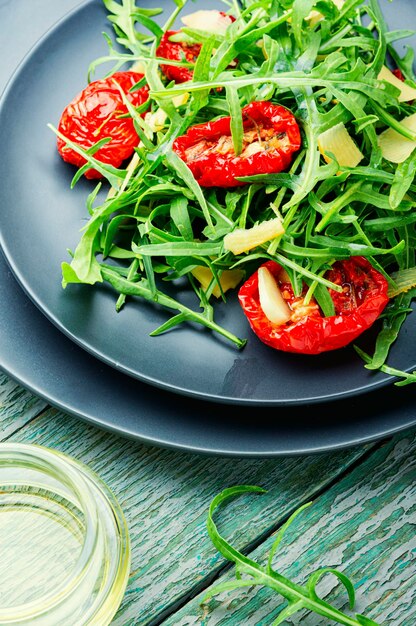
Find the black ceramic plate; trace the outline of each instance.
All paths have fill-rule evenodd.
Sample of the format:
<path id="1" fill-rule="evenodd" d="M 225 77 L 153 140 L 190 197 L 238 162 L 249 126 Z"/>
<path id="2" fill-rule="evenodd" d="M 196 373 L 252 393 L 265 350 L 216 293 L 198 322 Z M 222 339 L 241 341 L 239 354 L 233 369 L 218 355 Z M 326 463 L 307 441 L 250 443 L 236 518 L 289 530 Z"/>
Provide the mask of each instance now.
<path id="1" fill-rule="evenodd" d="M 217 308 L 217 321 L 236 334 L 250 339 L 242 353 L 220 338 L 202 330 L 184 326 L 152 339 L 149 333 L 167 319 L 166 313 L 142 302 L 130 302 L 120 314 L 115 313 L 115 295 L 107 289 L 71 285 L 65 291 L 61 287 L 60 263 L 68 258 L 66 249 L 75 247 L 86 218 L 85 198 L 93 186 L 85 179 L 70 191 L 70 182 L 74 172 L 56 153 L 54 134 L 47 127 L 48 121 L 56 125 L 65 105 L 86 83 L 86 69 L 91 60 L 108 52 L 101 31 L 111 32 L 102 2 L 95 0 L 86 3 L 66 17 L 43 38 L 20 67 L 5 93 L 0 109 L 0 144 L 7 157 L 2 164 L 0 195 L 2 210 L 0 215 L 1 243 L 6 257 L 21 286 L 43 313 L 66 335 L 85 350 L 107 364 L 134 378 L 175 393 L 212 401 L 242 405 L 283 405 L 320 402 L 368 392 L 392 384 L 387 375 L 367 371 L 352 348 L 313 357 L 302 357 L 276 352 L 263 345 L 251 332 L 235 298 Z M 391 364 L 405 371 L 415 368 L 416 340 L 415 323 L 411 316 L 391 353 Z M 383 0 L 385 12 L 392 29 L 415 23 L 416 8 L 410 0 L 397 0 L 392 8 Z M 170 0 L 148 0 L 148 6 L 172 6 Z M 371 332 L 361 344 L 371 343 Z M 194 9 L 205 5 L 201 1 L 194 4 Z"/>

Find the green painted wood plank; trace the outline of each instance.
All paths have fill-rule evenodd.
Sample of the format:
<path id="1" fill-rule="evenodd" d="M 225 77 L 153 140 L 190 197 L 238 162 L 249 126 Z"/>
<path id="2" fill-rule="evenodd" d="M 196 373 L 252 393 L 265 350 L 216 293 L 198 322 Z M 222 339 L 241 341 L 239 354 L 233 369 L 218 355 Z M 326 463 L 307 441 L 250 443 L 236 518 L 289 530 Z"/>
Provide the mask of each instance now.
<path id="1" fill-rule="evenodd" d="M 372 454 L 366 461 L 324 493 L 294 522 L 275 558 L 275 568 L 297 582 L 303 583 L 314 570 L 324 566 L 332 566 L 344 572 L 353 580 L 357 593 L 357 610 L 385 626 L 414 626 L 416 622 L 416 433 L 397 438 Z M 204 614 L 200 606 L 202 595 L 198 596 L 171 617 L 163 622 L 163 626 L 241 626 L 264 626 L 272 624 L 282 606 L 277 595 L 265 588 L 251 588 L 217 596 L 209 603 Z M 319 586 L 321 595 L 348 613 L 346 592 L 335 585 L 335 578 L 327 577 Z M 312 614 L 300 613 L 287 620 L 284 624 L 308 626 L 325 626 L 327 621 Z M 249 556 L 264 565 L 272 541 L 270 538 Z M 238 503 L 247 508 L 253 500 L 260 500 L 264 497 L 247 495 L 234 503 L 232 508 L 238 515 Z M 228 525 L 218 509 L 217 522 L 223 534 L 228 537 Z M 220 578 L 217 582 L 232 578 L 231 572 Z M 139 618 L 129 624 L 141 624 Z"/>
<path id="2" fill-rule="evenodd" d="M 47 405 L 45 401 L 35 396 L 20 386 L 10 378 L 0 371 L 0 440 L 4 440 L 30 420 L 41 412 Z"/>
<path id="3" fill-rule="evenodd" d="M 165 610 L 196 591 L 202 585 L 207 585 L 223 563 L 206 534 L 205 523 L 207 506 L 214 495 L 227 486 L 242 482 L 260 483 L 270 490 L 264 499 L 246 503 L 241 509 L 238 521 L 231 514 L 227 516 L 231 537 L 242 547 L 270 533 L 271 528 L 298 504 L 325 487 L 366 451 L 368 447 L 312 457 L 257 460 L 243 460 L 206 457 L 147 447 L 105 432 L 51 409 L 13 436 L 12 440 L 36 443 L 59 449 L 87 463 L 113 488 L 128 519 L 133 547 L 132 571 L 125 599 L 114 623 L 119 626 L 151 624 L 156 618 L 161 619 Z"/>

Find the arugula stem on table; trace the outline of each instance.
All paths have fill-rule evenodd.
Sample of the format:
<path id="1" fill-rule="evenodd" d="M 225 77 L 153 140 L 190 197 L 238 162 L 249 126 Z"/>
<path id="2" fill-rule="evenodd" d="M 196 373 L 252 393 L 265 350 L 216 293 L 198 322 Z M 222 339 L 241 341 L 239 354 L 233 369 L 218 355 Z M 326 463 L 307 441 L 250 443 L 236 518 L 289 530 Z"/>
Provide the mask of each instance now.
<path id="1" fill-rule="evenodd" d="M 355 592 L 354 587 L 347 575 L 331 567 L 320 568 L 311 574 L 305 585 L 299 585 L 272 568 L 272 561 L 286 531 L 300 513 L 312 504 L 311 502 L 305 504 L 296 510 L 278 532 L 271 548 L 267 565 L 263 566 L 243 554 L 229 543 L 219 532 L 213 518 L 217 508 L 224 503 L 234 497 L 249 493 L 256 493 L 261 494 L 266 492 L 262 487 L 247 485 L 239 485 L 224 490 L 215 497 L 210 504 L 207 522 L 207 528 L 210 539 L 219 552 L 228 560 L 235 564 L 236 580 L 223 582 L 215 585 L 203 596 L 202 605 L 206 604 L 213 596 L 240 588 L 259 586 L 266 586 L 287 600 L 287 605 L 272 622 L 270 626 L 277 626 L 285 621 L 289 617 L 301 610 L 306 610 L 324 617 L 333 622 L 347 626 L 382 626 L 364 615 L 349 616 L 319 597 L 316 590 L 316 586 L 321 578 L 328 574 L 335 576 L 344 586 L 348 594 L 350 609 L 354 609 L 355 601 Z"/>

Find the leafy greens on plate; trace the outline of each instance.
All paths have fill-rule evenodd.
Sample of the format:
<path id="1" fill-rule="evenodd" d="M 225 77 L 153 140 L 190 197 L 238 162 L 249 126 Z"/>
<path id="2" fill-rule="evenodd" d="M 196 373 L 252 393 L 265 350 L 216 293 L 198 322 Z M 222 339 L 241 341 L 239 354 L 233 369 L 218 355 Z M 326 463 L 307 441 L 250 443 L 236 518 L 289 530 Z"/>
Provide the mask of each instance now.
<path id="1" fill-rule="evenodd" d="M 386 371 L 402 385 L 416 381 L 416 373 L 401 372 L 388 364 L 388 354 L 410 312 L 416 289 L 415 247 L 416 239 L 416 80 L 413 71 L 413 52 L 409 47 L 403 58 L 396 52 L 395 43 L 413 34 L 409 29 L 389 31 L 376 0 L 224 0 L 224 10 L 189 12 L 187 0 L 174 0 L 172 13 L 160 24 L 161 11 L 132 0 L 103 0 L 116 37 L 108 38 L 109 54 L 91 62 L 82 104 L 104 94 L 104 104 L 113 103 L 110 117 L 138 136 L 129 158 L 116 166 L 99 155 L 112 148 L 112 136 L 105 136 L 107 120 L 101 107 L 100 125 L 88 129 L 89 143 L 85 145 L 51 125 L 61 144 L 61 154 L 71 151 L 78 159 L 72 186 L 84 175 L 104 179 L 111 187 L 103 202 L 97 200 L 104 181 L 100 180 L 86 200 L 90 218 L 69 261 L 62 264 L 63 284 L 108 282 L 118 295 L 115 307 L 120 311 L 129 297 L 140 297 L 174 312 L 152 335 L 159 335 L 183 323 L 198 323 L 218 333 L 242 349 L 248 340 L 215 322 L 215 301 L 228 298 L 227 291 L 238 289 L 262 265 L 275 261 L 284 274 L 284 288 L 272 296 L 264 291 L 262 316 L 280 297 L 298 305 L 297 317 L 279 323 L 291 327 L 308 321 L 312 311 L 324 320 L 356 310 L 367 296 L 368 286 L 331 281 L 331 270 L 354 258 L 365 259 L 385 284 L 386 299 L 370 323 L 358 327 L 358 335 L 376 320 L 379 328 L 372 356 L 355 346 L 368 369 Z M 265 163 L 267 155 L 286 153 L 292 137 L 286 126 L 272 134 L 273 121 L 243 113 L 254 103 L 288 113 L 295 118 L 302 141 L 280 167 L 244 171 L 245 162 Z M 195 311 L 164 291 L 163 284 L 184 285 L 195 292 Z M 126 70 L 137 72 L 137 83 L 129 90 L 123 89 L 114 77 Z M 110 88 L 93 79 L 98 68 L 109 63 Z M 243 170 L 236 168 L 231 181 L 220 170 L 243 160 Z M 349 311 L 335 307 L 337 294 L 349 294 L 341 302 Z M 134 94 L 145 90 L 147 99 L 134 102 Z M 203 168 L 212 166 L 214 153 L 216 170 L 207 176 Z M 183 27 L 173 30 L 177 18 L 182 18 Z M 178 142 L 186 146 L 186 156 L 177 149 Z M 202 158 L 198 177 L 194 165 Z M 223 129 L 210 135 L 213 127 Z M 175 67 L 183 72 L 166 72 Z"/>

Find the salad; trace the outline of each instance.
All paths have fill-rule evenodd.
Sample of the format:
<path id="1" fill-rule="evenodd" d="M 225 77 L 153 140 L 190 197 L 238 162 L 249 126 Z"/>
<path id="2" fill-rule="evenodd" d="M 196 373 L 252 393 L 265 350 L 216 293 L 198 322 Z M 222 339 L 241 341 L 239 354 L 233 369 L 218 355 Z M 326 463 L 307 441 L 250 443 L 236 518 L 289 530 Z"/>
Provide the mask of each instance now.
<path id="1" fill-rule="evenodd" d="M 394 43 L 413 34 L 409 29 L 389 31 L 377 0 L 223 0 L 224 8 L 195 10 L 186 0 L 173 0 L 170 16 L 135 0 L 102 0 L 116 38 L 107 37 L 108 54 L 89 63 L 87 84 L 62 113 L 56 132 L 58 154 L 75 169 L 72 187 L 83 175 L 94 182 L 86 203 L 89 216 L 77 246 L 62 266 L 62 285 L 109 283 L 114 291 L 117 312 L 133 297 L 145 299 L 173 313 L 152 335 L 160 335 L 183 323 L 199 323 L 242 349 L 254 335 L 272 349 L 312 355 L 353 345 L 368 369 L 381 370 L 397 377 L 396 385 L 416 382 L 416 374 L 397 370 L 388 363 L 389 352 L 410 312 L 416 289 L 415 245 L 416 241 L 416 78 L 413 71 L 413 51 L 408 47 L 401 57 Z M 215 321 L 216 303 L 234 293 L 247 320 L 247 337 L 238 337 Z M 372 326 L 376 331 L 373 355 L 365 353 L 353 342 Z M 185 306 L 171 294 L 185 287 L 195 293 L 195 309 Z M 104 78 L 95 78 L 98 67 L 108 67 Z"/>

